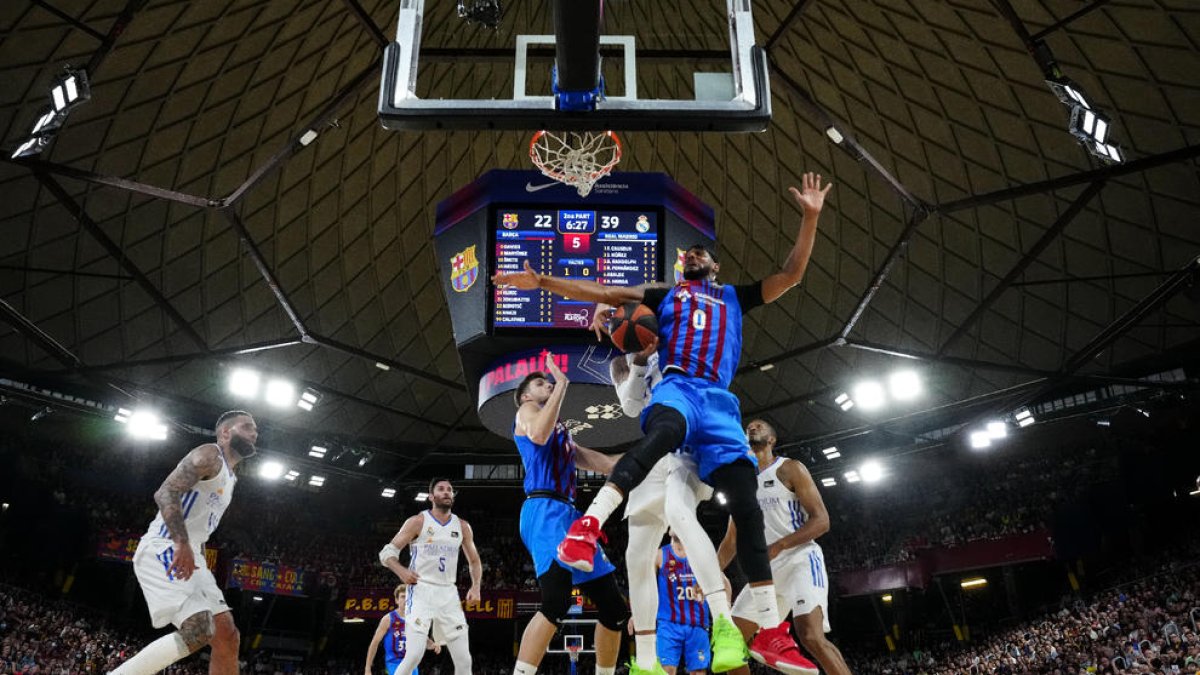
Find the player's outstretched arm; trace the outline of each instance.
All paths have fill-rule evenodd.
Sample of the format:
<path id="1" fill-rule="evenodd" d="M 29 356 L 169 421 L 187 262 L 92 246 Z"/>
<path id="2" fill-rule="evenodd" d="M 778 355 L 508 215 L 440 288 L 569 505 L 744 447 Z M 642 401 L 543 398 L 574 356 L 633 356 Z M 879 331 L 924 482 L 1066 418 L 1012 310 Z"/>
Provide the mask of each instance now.
<path id="1" fill-rule="evenodd" d="M 364 675 L 371 675 L 372 671 L 372 667 L 375 659 L 378 647 L 380 643 L 390 628 L 390 613 L 384 615 L 381 619 L 371 640 L 367 648 L 366 659 L 364 667 Z"/>
<path id="2" fill-rule="evenodd" d="M 462 549 L 468 562 L 471 584 L 465 600 L 479 602 L 481 597 L 482 563 L 473 539 L 473 531 L 468 523 L 460 518 L 463 534 Z"/>
<path id="3" fill-rule="evenodd" d="M 819 215 L 823 207 L 825 196 L 832 187 L 832 182 L 822 187 L 822 176 L 809 172 L 803 175 L 801 191 L 791 186 L 789 190 L 803 212 L 802 223 L 794 244 L 781 270 L 763 279 L 762 284 L 763 301 L 767 303 L 773 302 L 801 281 L 808 265 L 815 240 Z"/>
<path id="4" fill-rule="evenodd" d="M 587 447 L 576 444 L 576 467 L 588 471 L 609 475 L 616 463 L 623 454 L 609 455 Z"/>
<path id="5" fill-rule="evenodd" d="M 644 286 L 626 287 L 605 285 L 590 281 L 559 278 L 537 273 L 526 260 L 523 272 L 497 273 L 491 278 L 495 286 L 509 286 L 523 290 L 534 290 L 541 289 L 566 297 L 616 306 L 628 302 L 641 302 L 644 292 Z"/>
<path id="6" fill-rule="evenodd" d="M 783 484 L 794 492 L 808 516 L 807 520 L 794 532 L 776 541 L 768 544 L 768 555 L 771 560 L 784 550 L 803 545 L 830 531 L 830 518 L 816 485 L 807 468 L 799 461 L 792 459 L 785 459 L 778 471 L 778 475 Z"/>
<path id="7" fill-rule="evenodd" d="M 402 549 L 407 546 L 419 535 L 422 522 L 422 516 L 418 514 L 407 519 L 400 529 L 390 542 L 384 546 L 379 553 L 379 559 L 382 565 L 392 571 L 406 584 L 415 584 L 419 579 L 419 575 L 399 562 L 399 556 Z"/>
<path id="8" fill-rule="evenodd" d="M 540 445 L 548 442 L 558 420 L 560 409 L 568 388 L 569 380 L 554 361 L 554 354 L 547 352 L 545 362 L 547 372 L 554 383 L 554 388 L 545 404 L 540 407 L 532 402 L 524 402 L 518 410 L 518 433 L 522 432 L 535 443 Z"/>
<path id="9" fill-rule="evenodd" d="M 726 534 L 718 546 L 718 561 L 721 569 L 724 570 L 728 566 L 735 556 L 736 552 L 736 527 L 731 517 L 728 522 Z"/>
<path id="10" fill-rule="evenodd" d="M 182 506 L 182 499 L 198 482 L 216 476 L 222 467 L 219 448 L 213 444 L 205 444 L 190 451 L 167 477 L 154 494 L 154 499 L 162 515 L 170 537 L 175 545 L 174 561 L 171 567 L 171 573 L 176 579 L 188 580 L 197 568 L 186 527 Z"/>

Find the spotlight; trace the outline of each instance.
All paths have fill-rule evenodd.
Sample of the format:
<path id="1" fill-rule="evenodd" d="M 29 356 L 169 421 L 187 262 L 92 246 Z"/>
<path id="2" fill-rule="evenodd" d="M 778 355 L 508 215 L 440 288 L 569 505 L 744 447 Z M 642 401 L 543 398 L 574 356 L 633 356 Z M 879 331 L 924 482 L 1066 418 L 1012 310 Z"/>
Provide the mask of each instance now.
<path id="1" fill-rule="evenodd" d="M 1064 105 L 1070 108 L 1074 108 L 1079 106 L 1089 110 L 1094 108 L 1092 102 L 1075 82 L 1064 76 L 1061 76 L 1051 80 L 1046 80 L 1046 83 Z"/>
<path id="2" fill-rule="evenodd" d="M 35 122 L 32 130 L 27 140 L 10 155 L 15 159 L 25 157 L 35 156 L 44 151 L 66 119 L 66 113 L 58 113 L 48 106 Z"/>
<path id="3" fill-rule="evenodd" d="M 986 587 L 988 583 L 987 579 L 982 577 L 963 579 L 960 583 L 960 587 L 964 589 L 970 589 Z"/>
<path id="4" fill-rule="evenodd" d="M 1092 142 L 1086 144 L 1090 152 L 1094 155 L 1108 162 L 1115 163 L 1120 163 L 1124 161 L 1123 153 L 1120 148 L 1113 144 L 1097 143 Z"/>
<path id="5" fill-rule="evenodd" d="M 836 127 L 831 125 L 824 130 L 826 135 L 833 143 L 840 145 L 845 140 L 843 135 Z"/>
<path id="6" fill-rule="evenodd" d="M 429 498 L 429 493 L 425 492 L 418 492 L 415 497 L 413 501 L 421 502 L 425 501 Z"/>
<path id="7" fill-rule="evenodd" d="M 875 483 L 882 480 L 884 473 L 883 466 L 877 461 L 872 460 L 864 463 L 860 466 L 859 473 L 863 481 L 867 483 Z"/>
<path id="8" fill-rule="evenodd" d="M 969 434 L 969 440 L 971 448 L 976 449 L 981 449 L 991 447 L 992 437 L 987 431 L 974 431 Z"/>
<path id="9" fill-rule="evenodd" d="M 843 411 L 847 411 L 853 408 L 855 404 L 851 397 L 848 393 L 841 393 L 835 398 L 835 402 Z"/>
<path id="10" fill-rule="evenodd" d="M 760 372 L 766 372 L 773 369 L 776 366 L 772 363 L 762 364 L 759 368 Z"/>
<path id="11" fill-rule="evenodd" d="M 881 601 L 886 604 L 890 604 L 893 600 L 893 594 L 886 594 L 881 596 Z"/>
<path id="12" fill-rule="evenodd" d="M 116 422 L 124 424 L 128 422 L 129 418 L 132 414 L 130 410 L 123 408 L 119 408 L 117 414 L 113 417 Z"/>
<path id="13" fill-rule="evenodd" d="M 67 68 L 64 74 L 54 82 L 51 88 L 51 100 L 55 113 L 63 113 L 90 99 L 90 88 L 86 71 L 79 69 Z"/>
<path id="14" fill-rule="evenodd" d="M 35 412 L 30 418 L 30 422 L 36 422 L 42 419 L 51 414 L 52 414 L 53 410 L 49 407 L 45 407 Z"/>
<path id="15" fill-rule="evenodd" d="M 875 381 L 865 381 L 858 384 L 854 387 L 852 397 L 854 402 L 865 411 L 870 411 L 877 410 L 883 406 L 886 400 L 886 395 L 883 386 Z"/>
<path id="16" fill-rule="evenodd" d="M 381 496 L 385 498 L 389 498 L 390 499 L 395 497 L 396 491 L 394 488 L 389 487 L 382 490 Z"/>
<path id="17" fill-rule="evenodd" d="M 727 505 L 727 499 L 723 492 L 716 492 L 715 496 L 719 504 L 723 505 Z"/>
<path id="18" fill-rule="evenodd" d="M 298 471 L 294 470 L 288 470 L 284 476 L 284 479 L 290 482 L 294 482 L 300 475 Z"/>
<path id="19" fill-rule="evenodd" d="M 126 423 L 130 437 L 154 440 L 166 440 L 168 433 L 168 426 L 163 423 L 155 412 L 146 410 L 133 411 L 129 416 Z"/>
<path id="20" fill-rule="evenodd" d="M 375 365 L 377 368 L 383 371 L 390 371 L 390 366 L 384 363 L 380 362 L 376 362 Z"/>
<path id="21" fill-rule="evenodd" d="M 327 453 L 327 448 L 322 446 L 316 445 L 310 447 L 308 454 L 311 457 L 320 458 L 324 458 Z"/>
<path id="22" fill-rule="evenodd" d="M 229 391 L 236 396 L 247 398 L 252 398 L 257 396 L 259 391 L 261 378 L 258 372 L 248 369 L 239 368 L 235 370 L 230 374 L 229 381 Z"/>
<path id="23" fill-rule="evenodd" d="M 986 432 L 990 438 L 996 440 L 1004 438 L 1007 436 L 1007 424 L 1002 421 L 992 421 L 987 423 L 986 428 Z"/>
<path id="24" fill-rule="evenodd" d="M 311 387 L 304 389 L 296 403 L 297 407 L 306 411 L 311 411 L 321 398 L 321 394 L 316 390 Z"/>
<path id="25" fill-rule="evenodd" d="M 265 399 L 268 404 L 278 407 L 286 407 L 296 404 L 296 399 L 295 388 L 293 384 L 285 380 L 279 379 L 274 379 L 267 384 L 265 392 Z"/>
<path id="26" fill-rule="evenodd" d="M 319 487 L 323 486 L 326 480 L 325 476 L 314 475 L 309 478 L 308 485 L 315 487 Z"/>
<path id="27" fill-rule="evenodd" d="M 362 455 L 358 461 L 357 466 L 360 468 L 364 467 L 366 464 L 370 462 L 373 457 L 373 453 L 367 452 Z"/>
<path id="28" fill-rule="evenodd" d="M 835 477 L 826 477 L 821 479 L 822 485 L 826 487 L 831 487 L 836 486 L 837 483 Z"/>
<path id="29" fill-rule="evenodd" d="M 899 401 L 909 401 L 918 397 L 922 391 L 922 384 L 920 378 L 916 372 L 911 370 L 903 370 L 891 374 L 889 378 L 889 390 L 892 397 Z"/>
<path id="30" fill-rule="evenodd" d="M 1075 106 L 1072 110 L 1070 120 L 1070 132 L 1083 143 L 1089 143 L 1104 144 L 1106 140 L 1110 126 L 1110 119 L 1103 114 L 1081 106 Z"/>
<path id="31" fill-rule="evenodd" d="M 254 595 L 251 599 L 255 602 L 262 602 L 264 598 L 262 596 L 258 595 Z"/>
<path id="32" fill-rule="evenodd" d="M 832 460 L 841 457 L 841 454 L 836 446 L 831 446 L 831 447 L 823 449 L 822 452 L 827 460 Z"/>
<path id="33" fill-rule="evenodd" d="M 860 482 L 861 478 L 858 472 L 854 470 L 844 472 L 844 477 L 847 483 L 855 483 Z"/>
<path id="34" fill-rule="evenodd" d="M 285 467 L 280 463 L 276 461 L 264 461 L 259 468 L 259 477 L 272 481 L 277 480 L 285 474 Z"/>
<path id="35" fill-rule="evenodd" d="M 1019 427 L 1023 428 L 1033 424 L 1035 420 L 1031 411 L 1027 408 L 1022 408 L 1015 413 L 1015 420 Z"/>

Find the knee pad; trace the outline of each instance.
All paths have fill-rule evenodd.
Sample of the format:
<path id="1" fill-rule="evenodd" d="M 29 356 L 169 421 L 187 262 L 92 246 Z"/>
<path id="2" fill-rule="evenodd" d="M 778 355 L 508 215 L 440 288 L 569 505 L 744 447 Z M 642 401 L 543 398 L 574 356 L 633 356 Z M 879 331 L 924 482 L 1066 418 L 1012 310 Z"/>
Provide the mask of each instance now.
<path id="1" fill-rule="evenodd" d="M 571 573 L 556 564 L 552 564 L 549 570 L 538 578 L 541 594 L 541 602 L 539 610 L 549 621 L 556 623 L 566 617 L 571 601 L 571 590 L 572 586 Z"/>
<path id="2" fill-rule="evenodd" d="M 626 494 L 640 483 L 662 457 L 681 446 L 686 436 L 686 421 L 678 411 L 662 405 L 655 405 L 647 415 L 644 438 L 633 446 L 617 463 L 608 479 L 620 488 Z"/>
<path id="3" fill-rule="evenodd" d="M 614 575 L 610 574 L 581 585 L 582 589 L 597 607 L 598 615 L 598 622 L 607 629 L 618 632 L 622 632 L 630 614 L 626 601 L 616 584 Z"/>

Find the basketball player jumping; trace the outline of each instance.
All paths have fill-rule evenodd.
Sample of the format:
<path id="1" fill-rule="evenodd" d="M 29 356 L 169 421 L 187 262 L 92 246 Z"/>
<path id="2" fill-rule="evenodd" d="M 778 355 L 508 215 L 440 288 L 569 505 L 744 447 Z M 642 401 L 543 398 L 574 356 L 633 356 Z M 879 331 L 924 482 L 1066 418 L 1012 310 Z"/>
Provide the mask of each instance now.
<path id="1" fill-rule="evenodd" d="M 379 645 L 383 642 L 386 675 L 394 675 L 406 654 L 407 642 L 405 632 L 405 618 L 407 594 L 407 585 L 401 584 L 394 589 L 395 609 L 382 616 L 368 647 L 364 669 L 364 675 L 372 675 L 372 668 Z M 442 647 L 427 639 L 425 648 L 440 653 Z M 418 669 L 414 668 L 413 675 L 418 675 Z"/>
<path id="2" fill-rule="evenodd" d="M 185 456 L 153 495 L 159 511 L 140 541 L 133 558 L 134 571 L 144 595 L 155 629 L 173 623 L 177 630 L 154 641 L 114 670 L 115 675 L 152 675 L 210 644 L 212 648 L 209 670 L 212 675 L 235 675 L 238 671 L 239 634 L 222 593 L 204 561 L 203 545 L 216 528 L 230 503 L 237 478 L 233 468 L 243 459 L 254 455 L 258 429 L 250 413 L 231 410 L 221 415 L 216 422 L 216 442 L 197 446 Z"/>
<path id="3" fill-rule="evenodd" d="M 821 548 L 815 539 L 829 531 L 830 519 L 814 480 L 802 463 L 796 460 L 775 456 L 773 452 L 777 439 L 775 429 L 764 420 L 754 419 L 746 426 L 746 433 L 759 465 L 757 498 L 764 515 L 764 531 L 776 587 L 776 600 L 780 617 L 792 614 L 794 628 L 801 643 L 827 673 L 834 675 L 850 675 L 850 670 L 838 648 L 824 636 L 831 629 L 828 617 L 828 577 Z M 753 635 L 756 628 L 748 597 L 744 590 L 736 599 L 733 609 L 735 621 L 745 636 Z M 786 623 L 776 626 L 763 625 L 755 644 L 791 644 Z M 733 558 L 734 526 L 732 522 L 719 550 L 722 568 Z M 756 660 L 779 667 L 752 645 L 751 651 Z M 803 672 L 781 667 L 785 672 L 818 673 L 814 666 Z"/>
<path id="4" fill-rule="evenodd" d="M 759 625 L 770 626 L 779 622 L 766 544 L 762 535 L 762 513 L 755 498 L 756 464 L 743 432 L 737 398 L 728 390 L 740 356 L 743 312 L 776 300 L 801 281 L 812 252 L 820 213 L 831 185 L 822 186 L 821 176 L 805 173 L 802 190 L 790 189 L 804 215 L 799 231 L 782 270 L 750 285 L 731 286 L 714 283 L 719 266 L 708 247 L 694 246 L 685 252 L 684 280 L 669 290 L 612 286 L 539 274 L 527 263 L 523 272 L 493 275 L 493 284 L 526 290 L 543 289 L 564 296 L 617 306 L 630 302 L 641 302 L 655 311 L 659 325 L 660 359 L 664 376 L 642 418 L 644 437 L 620 459 L 584 517 L 574 522 L 559 547 L 559 560 L 578 569 L 590 571 L 603 524 L 626 496 L 664 455 L 686 445 L 696 449 L 701 479 L 725 493 L 729 511 L 737 526 L 737 549 L 748 578 Z"/>
<path id="5" fill-rule="evenodd" d="M 455 496 L 450 480 L 435 478 L 430 484 L 428 497 L 433 507 L 407 519 L 395 536 L 379 553 L 379 561 L 410 587 L 406 600 L 405 638 L 407 644 L 424 645 L 429 638 L 431 629 L 434 642 L 446 645 L 454 664 L 454 675 L 469 675 L 472 671 L 472 657 L 469 649 L 468 628 L 455 584 L 460 549 L 468 561 L 471 584 L 466 596 L 467 601 L 479 602 L 482 571 L 482 564 L 473 539 L 473 532 L 469 524 L 451 512 Z M 392 675 L 412 675 L 425 652 L 421 649 L 409 649 Z M 400 565 L 399 554 L 406 545 L 411 549 L 410 566 Z"/>
<path id="6" fill-rule="evenodd" d="M 520 513 L 520 535 L 533 560 L 541 595 L 541 606 L 523 633 L 514 670 L 515 675 L 534 675 L 557 629 L 557 622 L 566 616 L 571 602 L 571 588 L 577 585 L 596 605 L 599 615 L 594 636 L 597 675 L 614 675 L 620 644 L 620 632 L 628 616 L 625 601 L 614 579 L 614 568 L 601 549 L 595 565 L 586 572 L 570 569 L 555 559 L 556 547 L 573 520 L 580 515 L 574 506 L 577 467 L 606 474 L 611 471 L 614 460 L 604 454 L 576 444 L 559 419 L 560 409 L 570 381 L 554 362 L 552 354 L 546 354 L 546 367 L 549 374 L 534 372 L 525 377 L 515 390 L 514 396 L 518 409 L 514 425 L 514 438 L 525 469 L 524 489 L 527 496 Z"/>

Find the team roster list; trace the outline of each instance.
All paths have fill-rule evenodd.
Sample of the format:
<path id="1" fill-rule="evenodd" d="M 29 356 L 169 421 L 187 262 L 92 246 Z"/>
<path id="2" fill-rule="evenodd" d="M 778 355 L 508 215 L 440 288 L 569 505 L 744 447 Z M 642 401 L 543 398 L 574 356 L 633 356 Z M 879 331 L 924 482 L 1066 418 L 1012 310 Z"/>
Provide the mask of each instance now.
<path id="1" fill-rule="evenodd" d="M 535 271 L 561 278 L 584 279 L 617 286 L 637 285 L 658 280 L 658 216 L 654 211 L 544 209 L 499 209 L 497 215 L 495 262 L 497 272 L 521 271 L 527 260 Z M 529 327 L 564 328 L 587 328 L 591 323 L 594 303 L 566 299 L 543 290 L 527 291 L 508 288 L 494 290 L 494 326 L 498 328 Z"/>

